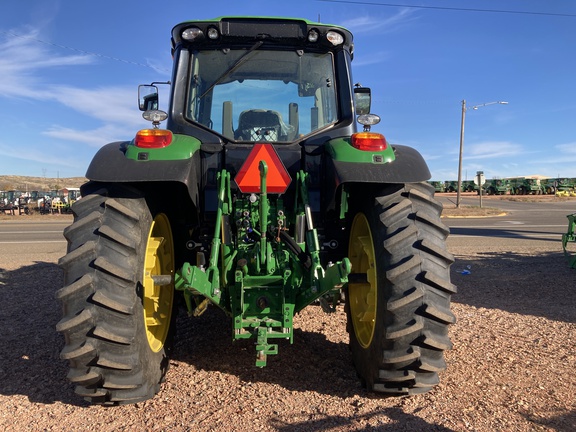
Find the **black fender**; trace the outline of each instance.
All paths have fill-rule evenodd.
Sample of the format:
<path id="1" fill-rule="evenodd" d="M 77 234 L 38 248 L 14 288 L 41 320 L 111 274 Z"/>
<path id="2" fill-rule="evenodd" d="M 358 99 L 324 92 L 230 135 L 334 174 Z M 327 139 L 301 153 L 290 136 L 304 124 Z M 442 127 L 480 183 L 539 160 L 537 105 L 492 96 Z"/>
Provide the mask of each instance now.
<path id="1" fill-rule="evenodd" d="M 183 183 L 188 191 L 191 201 L 196 207 L 199 203 L 199 187 L 197 174 L 200 169 L 200 158 L 197 151 L 191 158 L 176 160 L 155 160 L 139 161 L 126 158 L 125 149 L 129 142 L 113 142 L 102 147 L 94 156 L 86 172 L 86 178 L 92 181 L 112 183 L 116 182 L 127 183 L 160 182 L 176 182 Z"/>
<path id="2" fill-rule="evenodd" d="M 346 183 L 390 183 L 397 184 L 422 182 L 431 179 L 431 174 L 426 163 L 420 153 L 411 147 L 399 145 L 393 146 L 395 156 L 395 160 L 387 163 L 376 163 L 372 164 L 332 160 L 335 178 L 336 186 Z"/>

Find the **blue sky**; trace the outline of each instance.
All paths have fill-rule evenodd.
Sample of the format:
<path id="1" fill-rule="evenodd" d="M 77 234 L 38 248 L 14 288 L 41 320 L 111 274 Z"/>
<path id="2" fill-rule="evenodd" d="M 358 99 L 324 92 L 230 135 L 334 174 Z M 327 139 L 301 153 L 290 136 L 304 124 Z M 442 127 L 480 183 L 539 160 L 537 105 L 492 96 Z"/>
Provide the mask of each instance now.
<path id="1" fill-rule="evenodd" d="M 372 88 L 373 100 L 372 111 L 383 119 L 375 129 L 384 134 L 389 142 L 413 146 L 425 156 L 435 180 L 457 179 L 462 99 L 469 107 L 495 101 L 508 101 L 508 105 L 490 105 L 466 112 L 463 177 L 470 180 L 479 169 L 489 178 L 538 174 L 553 177 L 576 177 L 576 3 L 572 0 L 393 0 L 375 0 L 358 4 L 304 0 L 281 1 L 259 0 L 198 2 L 165 0 L 161 3 L 131 0 L 90 2 L 66 0 L 4 0 L 0 27 L 0 174 L 55 177 L 83 176 L 94 153 L 107 142 L 132 139 L 138 129 L 148 127 L 137 108 L 137 84 L 170 79 L 170 31 L 177 22 L 227 15 L 292 16 L 347 26 L 355 35 L 354 80 Z M 533 12 L 526 14 L 450 10 L 435 7 Z M 372 3 L 384 3 L 404 6 L 379 6 Z M 420 4 L 434 8 L 411 8 Z M 555 16 L 541 13 L 574 15 Z"/>

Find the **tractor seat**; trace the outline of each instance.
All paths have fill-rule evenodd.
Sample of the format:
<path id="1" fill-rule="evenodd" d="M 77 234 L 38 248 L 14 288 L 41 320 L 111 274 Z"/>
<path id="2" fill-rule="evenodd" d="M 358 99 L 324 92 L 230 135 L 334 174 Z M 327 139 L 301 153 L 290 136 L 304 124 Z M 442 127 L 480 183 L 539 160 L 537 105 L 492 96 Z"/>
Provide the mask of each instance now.
<path id="1" fill-rule="evenodd" d="M 245 141 L 265 141 L 269 142 L 286 141 L 289 134 L 293 127 L 285 124 L 282 120 L 280 113 L 270 110 L 254 109 L 256 110 L 247 110 L 242 112 L 239 117 L 238 128 L 235 132 L 235 139 Z"/>

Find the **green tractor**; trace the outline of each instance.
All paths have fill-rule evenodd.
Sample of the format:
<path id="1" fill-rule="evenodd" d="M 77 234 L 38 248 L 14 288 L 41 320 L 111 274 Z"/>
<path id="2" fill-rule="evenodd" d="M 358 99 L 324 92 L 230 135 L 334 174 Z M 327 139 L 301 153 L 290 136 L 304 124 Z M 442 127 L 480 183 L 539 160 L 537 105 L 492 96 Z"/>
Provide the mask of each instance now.
<path id="1" fill-rule="evenodd" d="M 484 191 L 485 190 L 488 195 L 505 195 L 510 189 L 510 185 L 508 180 L 504 179 L 493 179 L 487 180 L 483 187 Z"/>
<path id="2" fill-rule="evenodd" d="M 576 179 L 572 178 L 552 178 L 550 179 L 542 180 L 544 190 L 546 194 L 550 194 L 569 195 L 575 191 L 576 187 Z"/>
<path id="3" fill-rule="evenodd" d="M 255 345 L 255 366 L 263 367 L 278 353 L 280 340 L 294 341 L 293 316 L 309 305 L 331 313 L 342 306 L 347 315 L 351 355 L 361 381 L 370 390 L 398 396 L 426 392 L 438 383 L 438 373 L 445 369 L 444 351 L 451 348 L 447 327 L 456 321 L 450 309 L 450 296 L 457 290 L 450 280 L 451 255 L 446 248 L 448 229 L 440 220 L 442 205 L 435 199 L 426 162 L 414 148 L 389 144 L 382 135 L 369 130 L 380 118 L 370 112 L 370 89 L 352 83 L 353 36 L 346 28 L 296 19 L 248 17 L 225 17 L 216 19 L 181 23 L 172 30 L 173 73 L 168 114 L 158 109 L 157 86 L 141 86 L 139 100 L 144 117 L 152 122 L 152 128 L 139 131 L 132 141 L 111 143 L 98 150 L 87 171 L 88 182 L 81 187 L 82 199 L 73 204 L 74 221 L 65 231 L 69 249 L 59 262 L 64 271 L 65 284 L 56 294 L 63 307 L 63 317 L 56 326 L 66 341 L 60 357 L 70 362 L 69 380 L 76 385 L 76 393 L 94 403 L 110 405 L 132 403 L 154 397 L 167 370 L 177 306 L 184 305 L 192 318 L 214 305 L 231 318 L 231 340 L 251 340 Z M 363 130 L 356 130 L 356 114 Z M 166 129 L 158 127 L 167 118 Z"/>
<path id="4" fill-rule="evenodd" d="M 530 178 L 521 177 L 510 179 L 510 195 L 539 195 L 544 193 L 543 187 L 541 186 L 540 179 L 534 178 Z"/>
<path id="5" fill-rule="evenodd" d="M 433 181 L 429 180 L 428 183 L 433 187 L 435 192 L 442 192 L 440 193 L 446 192 L 445 186 L 445 182 L 443 181 Z"/>

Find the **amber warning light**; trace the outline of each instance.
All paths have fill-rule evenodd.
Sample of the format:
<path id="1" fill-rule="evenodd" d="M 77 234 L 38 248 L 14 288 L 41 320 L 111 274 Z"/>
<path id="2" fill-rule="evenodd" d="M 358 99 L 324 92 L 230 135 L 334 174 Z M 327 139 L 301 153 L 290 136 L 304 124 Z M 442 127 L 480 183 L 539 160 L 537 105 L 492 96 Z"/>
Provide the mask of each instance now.
<path id="1" fill-rule="evenodd" d="M 242 193 L 261 193 L 261 183 L 259 165 L 260 161 L 265 161 L 268 167 L 266 182 L 266 186 L 267 192 L 281 194 L 285 192 L 291 182 L 291 178 L 275 149 L 272 145 L 262 144 L 255 144 L 252 150 L 236 176 L 235 180 L 239 188 Z"/>
<path id="2" fill-rule="evenodd" d="M 171 131 L 162 129 L 145 129 L 139 131 L 136 135 L 134 143 L 137 147 L 144 148 L 162 148 L 168 146 L 171 142 L 173 137 Z"/>

